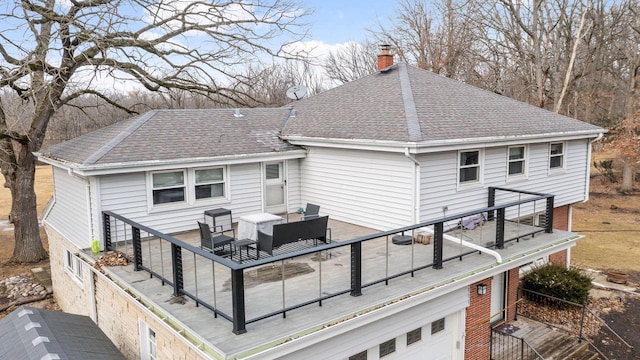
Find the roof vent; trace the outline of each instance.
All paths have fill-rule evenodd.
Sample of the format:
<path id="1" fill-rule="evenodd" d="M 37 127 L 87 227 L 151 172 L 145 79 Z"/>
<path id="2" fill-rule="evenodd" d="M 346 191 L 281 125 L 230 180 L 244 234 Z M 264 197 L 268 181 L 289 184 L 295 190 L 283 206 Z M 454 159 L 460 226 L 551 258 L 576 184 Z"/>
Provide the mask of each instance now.
<path id="1" fill-rule="evenodd" d="M 49 343 L 50 341 L 48 337 L 40 336 L 32 340 L 32 344 L 34 347 L 42 343 Z"/>
<path id="2" fill-rule="evenodd" d="M 244 116 L 245 115 L 241 114 L 240 109 L 235 109 L 234 117 L 239 118 Z"/>
<path id="3" fill-rule="evenodd" d="M 290 117 L 296 117 L 297 115 L 297 111 L 296 109 L 292 109 L 290 113 Z"/>
<path id="4" fill-rule="evenodd" d="M 30 315 L 33 314 L 33 311 L 26 309 L 24 309 L 18 313 L 18 317 L 22 317 L 26 315 Z"/>
<path id="5" fill-rule="evenodd" d="M 41 327 L 40 323 L 36 322 L 30 322 L 24 326 L 26 332 L 27 331 L 33 328 L 39 328 Z"/>

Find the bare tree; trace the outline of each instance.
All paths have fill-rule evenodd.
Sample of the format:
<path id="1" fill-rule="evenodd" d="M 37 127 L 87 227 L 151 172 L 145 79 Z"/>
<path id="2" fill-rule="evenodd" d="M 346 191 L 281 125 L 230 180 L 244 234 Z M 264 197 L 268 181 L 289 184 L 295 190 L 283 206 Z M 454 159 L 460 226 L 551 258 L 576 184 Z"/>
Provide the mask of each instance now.
<path id="1" fill-rule="evenodd" d="M 430 7 L 428 2 L 424 0 L 403 0 L 399 2 L 399 7 L 391 21 L 393 26 L 388 28 L 379 23 L 376 30 L 371 30 L 379 42 L 392 45 L 399 58 L 403 61 L 448 77 L 464 80 L 466 75 L 475 67 L 473 54 L 476 22 L 466 21 L 476 9 L 473 1 L 467 1 L 458 3 L 454 0 L 444 0 L 439 3 L 435 3 Z"/>
<path id="2" fill-rule="evenodd" d="M 370 42 L 361 43 L 352 41 L 345 44 L 343 47 L 331 52 L 325 61 L 323 67 L 329 78 L 340 83 L 346 83 L 363 77 L 373 73 L 377 70 L 376 66 L 379 49 L 378 45 Z"/>
<path id="3" fill-rule="evenodd" d="M 0 168 L 13 198 L 9 219 L 15 227 L 15 246 L 12 260 L 20 262 L 34 262 L 47 256 L 39 237 L 34 186 L 35 159 L 33 153 L 39 151 L 53 115 L 61 108 L 86 95 L 93 95 L 127 113 L 135 111 L 121 103 L 115 93 L 121 90 L 144 89 L 151 91 L 177 89 L 203 95 L 218 103 L 232 103 L 250 98 L 250 93 L 238 94 L 233 78 L 245 64 L 260 62 L 263 58 L 291 56 L 284 51 L 289 42 L 301 40 L 306 35 L 299 18 L 306 14 L 295 3 L 284 0 L 251 1 L 115 0 L 23 0 L 2 2 L 0 6 L 0 22 L 4 28 L 0 35 L 0 92 L 12 92 L 28 103 L 29 126 L 25 129 L 13 127 L 16 114 L 0 99 Z M 111 92 L 98 83 L 106 79 L 113 81 Z M 285 42 L 281 46 L 269 47 L 273 44 Z"/>

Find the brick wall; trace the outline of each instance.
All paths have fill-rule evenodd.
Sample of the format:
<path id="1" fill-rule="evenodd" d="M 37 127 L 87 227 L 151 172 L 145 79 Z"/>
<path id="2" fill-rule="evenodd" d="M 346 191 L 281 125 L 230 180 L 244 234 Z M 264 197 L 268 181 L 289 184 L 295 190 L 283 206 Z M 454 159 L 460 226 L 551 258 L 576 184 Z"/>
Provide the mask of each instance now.
<path id="1" fill-rule="evenodd" d="M 553 224 L 554 229 L 568 231 L 569 227 L 569 218 L 570 210 L 569 205 L 565 205 L 554 209 Z M 556 264 L 567 267 L 567 250 L 562 251 L 549 255 L 549 261 Z"/>
<path id="2" fill-rule="evenodd" d="M 84 263 L 83 279 L 81 283 L 73 279 L 73 275 L 69 274 L 64 268 L 63 248 L 65 247 L 74 253 L 79 251 L 73 244 L 52 228 L 46 226 L 49 244 L 52 280 L 55 298 L 63 311 L 82 315 L 91 316 L 93 307 L 91 293 L 91 282 L 95 283 L 95 300 L 97 324 L 123 354 L 128 359 L 140 359 L 140 345 L 139 320 L 143 321 L 156 333 L 158 359 L 205 359 L 201 352 L 194 350 L 192 345 L 148 311 L 137 301 L 107 278 L 92 271 L 88 264 Z"/>
<path id="3" fill-rule="evenodd" d="M 519 273 L 519 268 L 510 269 L 507 273 L 507 290 L 506 288 L 507 303 L 506 320 L 509 321 L 515 320 L 516 312 L 515 305 L 518 299 L 518 289 L 520 280 Z"/>
<path id="4" fill-rule="evenodd" d="M 490 338 L 491 334 L 490 330 L 491 304 L 491 278 L 487 278 L 469 286 L 469 292 L 470 304 L 466 311 L 465 327 L 466 331 L 465 340 L 465 360 L 482 360 L 490 358 Z M 481 283 L 487 285 L 487 293 L 484 295 L 477 295 L 477 285 Z"/>

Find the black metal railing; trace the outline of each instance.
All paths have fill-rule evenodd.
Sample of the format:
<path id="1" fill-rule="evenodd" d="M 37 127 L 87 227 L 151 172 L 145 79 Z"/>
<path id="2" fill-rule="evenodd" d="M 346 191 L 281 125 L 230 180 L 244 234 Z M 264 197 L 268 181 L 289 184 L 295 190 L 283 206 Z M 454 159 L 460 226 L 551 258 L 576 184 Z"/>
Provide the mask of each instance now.
<path id="1" fill-rule="evenodd" d="M 492 327 L 491 332 L 492 333 L 491 340 L 491 353 L 490 358 L 493 360 L 529 360 L 544 359 L 544 357 L 539 353 L 524 339 L 510 334 L 504 333 Z"/>
<path id="2" fill-rule="evenodd" d="M 530 290 L 519 288 L 519 300 L 516 306 L 516 316 L 523 316 L 552 326 L 589 343 L 591 349 L 597 352 L 606 359 L 640 359 L 640 353 L 629 344 L 592 310 L 585 304 L 579 304 Z"/>
<path id="3" fill-rule="evenodd" d="M 278 315 L 285 317 L 289 311 L 313 304 L 321 306 L 323 301 L 341 295 L 361 296 L 363 288 L 382 283 L 388 284 L 390 280 L 407 275 L 414 276 L 415 272 L 427 269 L 442 269 L 445 263 L 478 252 L 472 250 L 445 258 L 443 239 L 445 232 L 445 224 L 460 224 L 464 218 L 486 214 L 496 227 L 495 242 L 484 247 L 504 248 L 504 244 L 543 231 L 552 233 L 551 221 L 553 214 L 553 196 L 549 195 L 498 188 L 489 188 L 488 207 L 479 209 L 392 230 L 321 245 L 244 262 L 238 262 L 212 253 L 109 211 L 103 211 L 103 222 L 106 250 L 120 250 L 132 261 L 136 271 L 144 271 L 173 287 L 174 296 L 186 296 L 194 300 L 197 306 L 202 305 L 233 323 L 233 333 L 238 334 L 246 332 L 246 325 L 264 319 Z M 322 261 L 318 261 L 317 295 L 289 304 L 292 300 L 287 295 L 287 267 L 295 260 L 321 252 L 346 252 L 350 258 L 349 281 L 333 286 L 322 285 Z M 246 309 L 247 300 L 250 275 L 263 269 L 265 265 L 281 269 L 282 292 L 270 296 L 282 296 L 282 306 L 257 310 L 253 308 Z M 431 229 L 433 236 L 432 254 L 424 254 L 423 248 L 415 249 L 415 243 L 411 244 L 411 261 L 400 265 L 389 262 L 390 251 L 398 251 L 389 248 L 390 239 L 397 234 L 415 234 L 425 228 Z M 524 212 L 535 214 L 538 201 L 545 201 L 544 216 L 547 220 L 544 228 L 533 226 L 511 238 L 505 239 L 504 227 L 507 217 L 519 219 Z M 384 241 L 386 245 L 386 265 L 383 269 L 362 256 L 375 241 Z M 268 296 L 263 292 L 261 298 Z M 521 213 L 521 207 L 527 209 Z M 515 194 L 516 198 L 508 198 Z"/>

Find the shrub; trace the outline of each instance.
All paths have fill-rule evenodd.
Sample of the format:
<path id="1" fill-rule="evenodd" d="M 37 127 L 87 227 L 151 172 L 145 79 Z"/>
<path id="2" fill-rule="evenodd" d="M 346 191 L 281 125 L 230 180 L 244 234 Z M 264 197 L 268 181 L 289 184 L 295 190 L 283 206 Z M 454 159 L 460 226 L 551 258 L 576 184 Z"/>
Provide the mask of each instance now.
<path id="1" fill-rule="evenodd" d="M 525 289 L 544 294 L 557 298 L 584 305 L 586 304 L 589 298 L 589 291 L 591 287 L 591 279 L 576 269 L 568 268 L 551 263 L 549 263 L 533 270 L 524 277 L 524 285 Z"/>
<path id="2" fill-rule="evenodd" d="M 613 160 L 603 160 L 601 161 L 594 161 L 594 167 L 602 174 L 606 181 L 610 183 L 617 183 L 617 177 L 615 173 L 614 174 Z"/>

